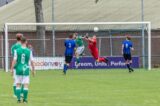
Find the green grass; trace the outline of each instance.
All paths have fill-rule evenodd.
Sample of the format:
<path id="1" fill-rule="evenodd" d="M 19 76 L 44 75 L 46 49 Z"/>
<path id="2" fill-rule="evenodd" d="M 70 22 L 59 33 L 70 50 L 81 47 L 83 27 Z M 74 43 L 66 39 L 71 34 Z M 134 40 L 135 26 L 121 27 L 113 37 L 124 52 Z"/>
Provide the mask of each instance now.
<path id="1" fill-rule="evenodd" d="M 137 69 L 135 73 L 129 74 L 127 70 L 83 70 L 85 71 L 69 70 L 66 76 L 62 75 L 62 71 L 38 71 L 36 77 L 31 77 L 31 80 L 29 92 L 29 97 L 27 106 L 160 106 L 160 71 L 158 70 L 146 71 L 141 69 Z M 24 106 L 27 104 L 17 104 L 16 99 L 12 97 L 12 78 L 9 73 L 0 72 L 0 106 Z"/>

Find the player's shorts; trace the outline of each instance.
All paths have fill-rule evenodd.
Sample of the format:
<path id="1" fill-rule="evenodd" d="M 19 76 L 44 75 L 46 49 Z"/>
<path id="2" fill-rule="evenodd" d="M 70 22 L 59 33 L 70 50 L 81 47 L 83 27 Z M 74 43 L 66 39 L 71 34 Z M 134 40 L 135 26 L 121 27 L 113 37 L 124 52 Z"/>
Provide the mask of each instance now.
<path id="1" fill-rule="evenodd" d="M 67 63 L 71 63 L 73 56 L 65 56 L 65 62 Z"/>
<path id="2" fill-rule="evenodd" d="M 83 52 L 85 47 L 83 46 L 79 47 L 76 49 L 76 54 L 77 54 L 81 55 Z"/>
<path id="3" fill-rule="evenodd" d="M 123 54 L 124 59 L 127 60 L 132 60 L 131 54 Z"/>
<path id="4" fill-rule="evenodd" d="M 97 47 L 95 50 L 91 50 L 90 48 L 91 55 L 95 58 L 93 59 L 98 59 L 99 55 Z"/>
<path id="5" fill-rule="evenodd" d="M 29 84 L 30 78 L 29 80 L 29 76 L 26 76 L 16 75 L 16 80 L 15 78 L 16 85 L 17 83 L 24 84 Z"/>

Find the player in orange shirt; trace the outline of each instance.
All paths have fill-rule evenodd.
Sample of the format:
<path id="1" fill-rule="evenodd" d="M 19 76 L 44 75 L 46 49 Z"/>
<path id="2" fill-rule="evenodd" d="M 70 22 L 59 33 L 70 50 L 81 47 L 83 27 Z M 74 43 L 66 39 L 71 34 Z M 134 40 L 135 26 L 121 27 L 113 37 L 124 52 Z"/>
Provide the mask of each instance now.
<path id="1" fill-rule="evenodd" d="M 88 34 L 86 34 L 85 38 L 88 42 L 88 47 L 90 51 L 91 54 L 97 62 L 103 62 L 107 63 L 108 61 L 108 59 L 103 57 L 99 57 L 99 54 L 98 49 L 96 45 L 97 44 L 97 40 L 96 35 L 93 35 L 93 37 L 88 37 Z"/>

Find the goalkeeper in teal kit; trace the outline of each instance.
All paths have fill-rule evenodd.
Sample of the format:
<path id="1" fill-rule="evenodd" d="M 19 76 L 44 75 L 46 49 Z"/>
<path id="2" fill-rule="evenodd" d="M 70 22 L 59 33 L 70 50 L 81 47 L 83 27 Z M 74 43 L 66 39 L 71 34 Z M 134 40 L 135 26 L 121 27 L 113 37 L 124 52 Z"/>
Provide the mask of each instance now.
<path id="1" fill-rule="evenodd" d="M 29 82 L 31 81 L 29 81 L 30 69 L 29 62 L 31 62 L 32 69 L 32 73 L 33 75 L 35 74 L 33 62 L 33 56 L 31 51 L 26 47 L 27 43 L 27 42 L 26 38 L 22 37 L 21 40 L 21 42 L 22 46 L 14 51 L 14 57 L 12 63 L 11 70 L 12 76 L 14 71 L 13 72 L 14 68 L 16 72 L 15 80 L 16 84 L 16 93 L 18 101 L 16 102 L 20 103 L 21 101 L 21 96 L 20 98 L 21 90 L 21 84 L 24 84 L 23 97 L 24 95 L 23 102 L 26 103 L 27 103 L 28 91 Z"/>

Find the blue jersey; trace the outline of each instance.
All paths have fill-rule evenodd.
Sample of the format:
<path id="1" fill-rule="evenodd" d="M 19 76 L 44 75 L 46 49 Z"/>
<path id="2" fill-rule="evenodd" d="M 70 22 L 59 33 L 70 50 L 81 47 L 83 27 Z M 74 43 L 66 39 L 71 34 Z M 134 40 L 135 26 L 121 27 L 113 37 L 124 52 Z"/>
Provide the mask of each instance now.
<path id="1" fill-rule="evenodd" d="M 124 40 L 126 41 L 123 41 L 122 46 L 123 44 L 123 53 L 126 54 L 131 54 L 132 42 L 128 40 Z"/>
<path id="2" fill-rule="evenodd" d="M 65 40 L 65 49 L 66 47 L 65 52 L 65 56 L 73 56 L 74 52 L 74 49 L 76 46 L 75 40 L 70 39 L 66 39 L 68 40 Z"/>

